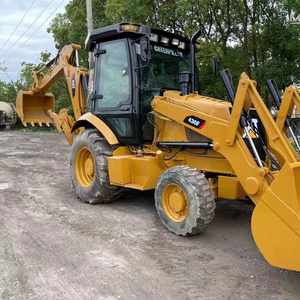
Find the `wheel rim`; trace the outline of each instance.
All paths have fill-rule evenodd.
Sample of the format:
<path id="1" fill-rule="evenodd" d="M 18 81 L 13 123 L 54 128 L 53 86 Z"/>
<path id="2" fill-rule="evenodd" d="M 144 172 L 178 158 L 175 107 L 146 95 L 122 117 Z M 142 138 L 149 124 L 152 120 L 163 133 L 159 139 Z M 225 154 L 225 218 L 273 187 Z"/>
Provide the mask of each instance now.
<path id="1" fill-rule="evenodd" d="M 174 184 L 169 184 L 164 188 L 162 196 L 162 202 L 163 208 L 166 214 L 172 221 L 177 222 L 181 222 L 185 220 L 188 214 L 188 201 L 185 192 L 178 185 Z"/>
<path id="2" fill-rule="evenodd" d="M 79 150 L 76 156 L 75 164 L 75 168 L 77 179 L 80 185 L 84 187 L 90 187 L 94 180 L 94 171 L 95 167 L 94 160 L 92 154 L 88 148 L 84 147 Z"/>

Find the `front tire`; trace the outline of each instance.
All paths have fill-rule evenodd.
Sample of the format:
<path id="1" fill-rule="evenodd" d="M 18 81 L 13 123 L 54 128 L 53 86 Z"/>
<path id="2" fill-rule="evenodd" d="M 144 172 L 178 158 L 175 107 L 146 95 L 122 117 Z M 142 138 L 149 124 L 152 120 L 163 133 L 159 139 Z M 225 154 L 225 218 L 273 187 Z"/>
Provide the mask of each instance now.
<path id="1" fill-rule="evenodd" d="M 197 169 L 186 166 L 175 166 L 177 167 L 170 168 L 159 177 L 155 190 L 155 203 L 159 216 L 163 223 L 170 231 L 182 236 L 198 234 L 204 230 L 214 217 L 214 210 L 216 206 L 214 198 L 214 194 L 209 183 L 204 174 L 200 173 Z"/>
<path id="2" fill-rule="evenodd" d="M 75 139 L 72 146 L 70 156 L 70 171 L 72 184 L 75 188 L 76 194 L 83 202 L 94 204 L 99 203 L 106 203 L 111 202 L 120 197 L 123 190 L 123 188 L 121 187 L 110 185 L 108 173 L 108 163 L 107 158 L 112 155 L 112 149 L 111 147 L 100 133 L 95 129 L 87 129 L 82 131 L 81 131 Z"/>

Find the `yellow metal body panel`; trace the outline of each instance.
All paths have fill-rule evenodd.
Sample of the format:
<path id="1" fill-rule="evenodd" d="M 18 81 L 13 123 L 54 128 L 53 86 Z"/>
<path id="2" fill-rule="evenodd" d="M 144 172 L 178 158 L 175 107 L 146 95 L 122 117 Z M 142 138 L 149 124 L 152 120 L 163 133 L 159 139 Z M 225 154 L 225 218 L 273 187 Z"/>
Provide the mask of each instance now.
<path id="1" fill-rule="evenodd" d="M 115 150 L 113 152 L 113 156 L 131 155 L 132 155 L 132 152 L 129 147 L 125 146 L 121 146 L 119 147 Z"/>
<path id="2" fill-rule="evenodd" d="M 104 136 L 107 142 L 112 145 L 118 144 L 119 142 L 117 138 L 113 132 L 104 122 L 94 115 L 90 113 L 86 113 L 80 117 L 74 125 L 72 129 L 72 131 L 80 127 L 84 127 L 85 122 L 87 122 L 91 124 L 96 128 L 98 129 L 100 133 Z"/>
<path id="3" fill-rule="evenodd" d="M 229 163 L 224 157 L 220 157 L 219 155 L 213 155 L 213 151 L 209 151 L 207 156 L 200 156 L 192 155 L 188 153 L 186 153 L 185 158 L 185 164 L 203 171 L 221 174 L 228 174 L 232 175 L 235 174 L 233 169 Z"/>
<path id="4" fill-rule="evenodd" d="M 233 106 L 229 102 L 209 97 L 196 94 L 192 94 L 181 96 L 181 92 L 177 91 L 166 91 L 163 96 L 170 99 L 176 99 L 182 101 L 181 105 L 187 104 L 187 107 L 191 110 L 197 111 L 201 110 L 203 113 L 220 118 L 221 119 L 229 120 L 230 117 L 229 108 Z M 170 114 L 165 114 L 169 117 L 171 117 L 172 113 Z"/>
<path id="5" fill-rule="evenodd" d="M 238 178 L 237 177 L 223 176 L 218 176 L 218 197 L 222 198 L 235 199 L 239 199 L 243 197 L 248 196 L 247 195 L 242 186 Z"/>
<path id="6" fill-rule="evenodd" d="M 131 158 L 130 162 L 132 173 L 132 183 L 138 185 L 143 186 L 142 190 L 153 189 L 155 186 L 157 182 L 158 178 L 161 174 L 163 170 L 159 167 L 157 163 L 157 159 L 154 157 L 144 158 L 146 157 L 133 157 L 135 158 Z"/>
<path id="7" fill-rule="evenodd" d="M 228 174 L 233 175 L 235 174 L 233 169 L 227 160 L 216 152 L 209 150 L 207 155 L 201 155 L 203 151 L 198 152 L 200 155 L 193 155 L 188 152 L 183 151 L 178 153 L 174 158 L 168 161 L 164 160 L 164 167 L 167 168 L 173 167 L 179 165 L 187 165 L 202 171 L 221 174 Z M 170 153 L 164 153 L 163 157 L 166 159 L 170 158 L 175 152 Z"/>
<path id="8" fill-rule="evenodd" d="M 130 167 L 130 157 L 132 156 L 117 156 L 115 157 L 109 157 L 108 160 L 109 176 L 110 182 L 111 184 L 120 185 L 128 184 L 132 183 L 132 179 Z"/>
<path id="9" fill-rule="evenodd" d="M 110 183 L 112 184 L 140 190 L 145 190 L 154 189 L 157 182 L 159 176 L 163 173 L 164 169 L 160 168 L 156 157 L 150 156 L 145 156 L 125 155 L 123 156 L 116 156 L 108 158 L 108 164 Z"/>

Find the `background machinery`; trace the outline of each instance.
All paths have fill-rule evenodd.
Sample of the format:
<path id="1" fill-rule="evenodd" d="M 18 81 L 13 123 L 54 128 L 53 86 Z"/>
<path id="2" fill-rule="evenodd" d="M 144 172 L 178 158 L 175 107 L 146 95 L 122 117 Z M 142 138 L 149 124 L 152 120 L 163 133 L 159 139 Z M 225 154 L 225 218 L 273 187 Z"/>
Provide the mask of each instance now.
<path id="1" fill-rule="evenodd" d="M 64 132 L 71 146 L 70 169 L 73 184 L 80 199 L 87 203 L 111 202 L 129 191 L 155 189 L 155 202 L 158 213 L 164 225 L 171 231 L 179 235 L 190 235 L 202 232 L 214 217 L 215 199 L 222 197 L 235 200 L 248 195 L 255 204 L 251 225 L 255 242 L 268 262 L 275 266 L 300 271 L 300 258 L 298 251 L 300 244 L 300 163 L 297 154 L 291 146 L 284 132 L 276 125 L 256 89 L 256 84 L 243 72 L 236 92 L 231 98 L 231 103 L 198 94 L 197 74 L 195 64 L 196 41 L 199 36 L 199 31 L 190 39 L 163 31 L 136 24 L 122 23 L 91 31 L 86 42 L 86 50 L 94 52 L 95 62 L 92 94 L 88 103 L 88 71 L 79 66 L 78 57 L 79 46 L 72 44 L 64 45 L 55 59 L 49 65 L 48 73 L 33 72 L 33 83 L 28 92 L 19 92 L 17 98 L 17 111 L 23 123 L 53 123 L 59 131 Z M 54 96 L 45 92 L 63 74 L 67 79 L 75 120 L 66 109 L 61 110 L 58 115 L 54 113 Z M 252 122 L 248 112 L 254 107 L 264 129 L 264 137 L 261 141 L 262 154 L 250 133 Z M 275 168 L 272 160 L 277 162 Z"/>
<path id="2" fill-rule="evenodd" d="M 16 113 L 16 109 L 13 103 L 8 103 L 0 101 L 0 128 L 10 129 L 11 125 L 12 125 L 16 124 L 17 120 Z"/>

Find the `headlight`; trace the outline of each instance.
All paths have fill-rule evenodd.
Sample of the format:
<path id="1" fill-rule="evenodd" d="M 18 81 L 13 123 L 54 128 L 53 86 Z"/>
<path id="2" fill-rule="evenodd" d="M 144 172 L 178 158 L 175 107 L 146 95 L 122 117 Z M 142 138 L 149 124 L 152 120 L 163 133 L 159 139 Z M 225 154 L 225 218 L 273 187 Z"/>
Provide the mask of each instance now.
<path id="1" fill-rule="evenodd" d="M 173 40 L 172 38 L 172 45 L 177 46 L 179 45 L 179 40 L 174 38 Z"/>
<path id="2" fill-rule="evenodd" d="M 185 43 L 181 41 L 180 42 L 178 46 L 178 48 L 183 49 L 184 51 L 185 47 Z"/>
<path id="3" fill-rule="evenodd" d="M 139 28 L 139 26 L 127 24 L 128 25 L 122 25 L 121 27 L 122 31 L 130 31 L 137 32 Z"/>
<path id="4" fill-rule="evenodd" d="M 161 39 L 161 43 L 166 44 L 170 43 L 169 42 L 169 38 L 165 37 L 162 37 Z"/>
<path id="5" fill-rule="evenodd" d="M 158 42 L 158 35 L 156 34 L 151 33 L 150 40 L 156 42 Z"/>

